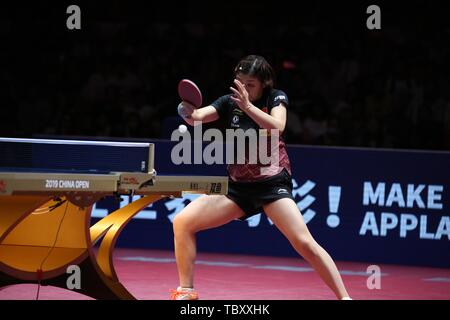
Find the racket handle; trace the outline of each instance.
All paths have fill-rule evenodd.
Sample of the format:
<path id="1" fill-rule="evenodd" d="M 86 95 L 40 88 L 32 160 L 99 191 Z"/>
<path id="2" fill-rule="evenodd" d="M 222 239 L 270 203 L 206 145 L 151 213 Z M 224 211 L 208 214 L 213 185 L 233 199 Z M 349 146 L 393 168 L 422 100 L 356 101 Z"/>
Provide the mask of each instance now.
<path id="1" fill-rule="evenodd" d="M 195 108 L 189 103 L 188 103 L 184 101 L 178 105 L 178 113 L 182 118 L 186 119 L 190 119 L 193 112 Z"/>

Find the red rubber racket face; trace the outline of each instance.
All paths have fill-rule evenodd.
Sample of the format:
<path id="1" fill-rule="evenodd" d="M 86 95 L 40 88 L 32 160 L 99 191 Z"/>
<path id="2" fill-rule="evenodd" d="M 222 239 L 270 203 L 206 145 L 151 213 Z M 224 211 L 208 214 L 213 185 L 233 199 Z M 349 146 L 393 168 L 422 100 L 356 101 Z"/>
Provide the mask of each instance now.
<path id="1" fill-rule="evenodd" d="M 196 108 L 197 108 L 201 107 L 202 103 L 202 95 L 200 90 L 195 83 L 187 79 L 184 79 L 179 82 L 178 87 L 178 93 L 181 99 L 182 100 L 188 102 L 194 106 Z"/>

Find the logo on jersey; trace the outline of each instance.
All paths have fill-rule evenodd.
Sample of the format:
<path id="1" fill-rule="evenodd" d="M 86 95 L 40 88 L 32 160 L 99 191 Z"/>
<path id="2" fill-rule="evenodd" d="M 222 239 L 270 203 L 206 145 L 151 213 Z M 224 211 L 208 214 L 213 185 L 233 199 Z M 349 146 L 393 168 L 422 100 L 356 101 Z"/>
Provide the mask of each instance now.
<path id="1" fill-rule="evenodd" d="M 234 127 L 239 127 L 239 123 L 240 119 L 238 115 L 234 115 L 232 118 L 232 121 L 231 126 Z"/>
<path id="2" fill-rule="evenodd" d="M 275 97 L 274 100 L 276 102 L 280 100 L 284 101 L 286 100 L 286 96 L 284 95 L 279 95 Z"/>
<path id="3" fill-rule="evenodd" d="M 282 188 L 278 189 L 277 193 L 280 194 L 289 194 L 289 193 L 286 189 Z"/>

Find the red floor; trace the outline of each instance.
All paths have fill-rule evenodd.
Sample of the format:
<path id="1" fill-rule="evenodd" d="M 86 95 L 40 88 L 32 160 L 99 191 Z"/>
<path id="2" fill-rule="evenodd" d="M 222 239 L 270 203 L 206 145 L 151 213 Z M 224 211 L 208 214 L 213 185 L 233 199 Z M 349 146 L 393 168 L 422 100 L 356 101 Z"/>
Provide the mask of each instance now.
<path id="1" fill-rule="evenodd" d="M 265 257 L 199 253 L 196 268 L 196 287 L 202 300 L 298 300 L 335 299 L 334 295 L 311 268 L 302 259 L 290 258 Z M 365 273 L 369 264 L 346 262 L 336 262 L 350 294 L 355 299 L 397 299 L 450 300 L 450 269 L 428 268 L 388 265 L 378 265 L 381 269 L 381 288 L 369 290 L 366 285 L 369 274 Z M 177 272 L 173 252 L 130 249 L 115 249 L 115 267 L 120 280 L 137 299 L 161 300 L 169 298 L 169 289 L 177 287 Z M 36 299 L 37 285 L 16 285 L 0 290 L 0 299 Z M 91 299 L 70 291 L 52 287 L 41 287 L 38 299 Z"/>

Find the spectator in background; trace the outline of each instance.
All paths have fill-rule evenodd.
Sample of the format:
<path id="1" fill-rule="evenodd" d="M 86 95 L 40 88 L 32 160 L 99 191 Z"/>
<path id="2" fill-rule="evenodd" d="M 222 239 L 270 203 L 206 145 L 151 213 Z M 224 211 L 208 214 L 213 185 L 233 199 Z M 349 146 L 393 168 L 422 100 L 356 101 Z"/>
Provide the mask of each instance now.
<path id="1" fill-rule="evenodd" d="M 38 37 L 30 30 L 28 39 L 16 37 L 10 30 L 20 30 L 20 21 L 5 17 L 0 35 L 6 45 L 2 53 L 8 63 L 1 70 L 0 80 L 2 84 L 1 103 L 9 108 L 8 117 L 15 118 L 14 125 L 2 119 L 4 135 L 28 135 L 44 133 L 83 135 L 96 134 L 120 137 L 138 134 L 150 138 L 159 138 L 163 134 L 159 130 L 164 118 L 176 115 L 170 107 L 176 103 L 176 82 L 185 77 L 200 79 L 205 92 L 216 96 L 226 87 L 230 68 L 238 56 L 248 50 L 264 52 L 274 61 L 279 77 L 278 82 L 287 92 L 295 109 L 288 120 L 287 143 L 327 144 L 351 146 L 426 149 L 449 149 L 449 126 L 447 97 L 450 45 L 450 34 L 447 28 L 428 22 L 432 17 L 410 14 L 411 24 L 395 26 L 386 25 L 378 32 L 354 28 L 344 22 L 337 28 L 330 28 L 329 15 L 295 13 L 294 18 L 287 14 L 285 19 L 268 24 L 264 19 L 244 19 L 241 25 L 218 15 L 214 21 L 203 19 L 174 23 L 167 18 L 149 19 L 147 13 L 135 12 L 133 17 L 121 15 L 112 6 L 101 10 L 104 14 L 89 22 L 89 34 L 73 34 L 69 37 L 43 17 L 36 19 L 47 32 L 46 37 Z M 127 108 L 136 111 L 146 125 L 145 133 L 116 127 L 122 120 Z M 94 120 L 91 124 L 77 125 L 87 115 L 69 108 L 56 97 L 65 96 L 76 109 L 86 108 Z M 311 108 L 311 101 L 317 95 L 326 103 Z M 339 112 L 332 110 L 342 102 L 349 105 Z M 418 2 L 417 13 L 423 7 L 430 10 L 426 2 Z M 34 44 L 31 51 L 22 45 L 29 42 Z M 142 106 L 149 106 L 153 111 L 141 111 Z M 274 42 L 277 46 L 267 46 L 267 39 Z M 51 114 L 51 122 L 46 115 L 38 121 L 42 114 Z M 242 3 L 243 8 L 249 9 L 250 4 Z M 136 120 L 130 119 L 130 127 L 134 126 Z M 327 11 L 327 6 L 322 5 L 321 10 Z M 153 125 L 146 126 L 149 118 Z M 254 33 L 259 29 L 261 37 Z M 199 51 L 203 59 L 198 61 Z"/>

